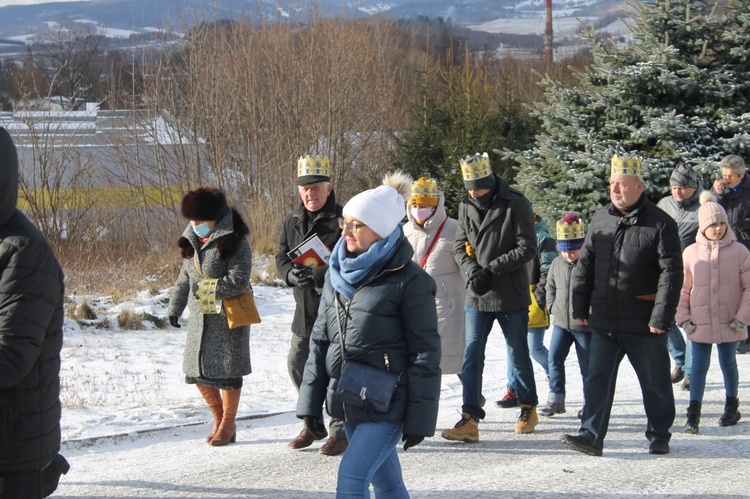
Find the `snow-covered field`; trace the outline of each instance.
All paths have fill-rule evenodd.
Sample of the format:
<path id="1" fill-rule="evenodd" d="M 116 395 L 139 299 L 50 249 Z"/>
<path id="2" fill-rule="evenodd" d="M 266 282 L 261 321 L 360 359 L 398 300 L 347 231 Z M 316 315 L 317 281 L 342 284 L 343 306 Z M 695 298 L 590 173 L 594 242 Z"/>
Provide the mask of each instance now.
<path id="1" fill-rule="evenodd" d="M 63 451 L 73 468 L 63 477 L 55 497 L 81 498 L 142 497 L 240 498 L 249 497 L 334 497 L 338 459 L 317 454 L 318 443 L 303 451 L 290 451 L 286 445 L 302 428 L 294 413 L 296 393 L 287 375 L 286 360 L 294 304 L 290 289 L 255 285 L 255 295 L 264 322 L 251 328 L 252 374 L 246 377 L 239 413 L 238 444 L 216 449 L 204 443 L 210 415 L 195 387 L 184 384 L 181 369 L 184 329 L 121 330 L 116 326 L 95 329 L 67 321 L 62 355 Z M 574 353 L 568 359 L 568 413 L 542 419 L 533 435 L 515 435 L 512 431 L 518 409 L 499 409 L 492 403 L 500 397 L 505 383 L 505 345 L 497 326 L 490 336 L 487 352 L 484 392 L 488 400 L 487 417 L 480 425 L 480 443 L 473 445 L 448 442 L 437 436 L 400 455 L 407 486 L 414 497 L 467 498 L 487 497 L 631 497 L 654 494 L 664 497 L 747 497 L 750 493 L 746 475 L 750 465 L 750 409 L 741 402 L 750 401 L 750 355 L 738 355 L 742 420 L 736 427 L 721 428 L 716 423 L 723 406 L 723 387 L 715 354 L 708 380 L 700 435 L 686 435 L 681 432 L 689 394 L 675 385 L 678 415 L 673 428 L 672 451 L 668 456 L 648 455 L 643 410 L 637 380 L 626 360 L 622 364 L 609 433 L 601 459 L 568 451 L 559 444 L 560 433 L 576 432 L 578 421 L 575 414 L 583 401 Z M 115 305 L 106 297 L 89 298 L 101 318 L 116 315 L 124 307 L 164 317 L 167 295 L 144 292 L 131 302 Z M 439 428 L 451 427 L 459 418 L 461 387 L 456 376 L 444 376 L 439 417 Z M 542 369 L 534 363 L 541 404 L 548 394 Z"/>

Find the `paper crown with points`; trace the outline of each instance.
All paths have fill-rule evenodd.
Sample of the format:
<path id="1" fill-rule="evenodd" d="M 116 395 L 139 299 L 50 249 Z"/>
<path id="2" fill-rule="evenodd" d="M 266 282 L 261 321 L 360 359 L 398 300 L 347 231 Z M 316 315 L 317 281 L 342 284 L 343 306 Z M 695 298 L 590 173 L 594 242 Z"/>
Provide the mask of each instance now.
<path id="1" fill-rule="evenodd" d="M 410 195 L 408 202 L 409 205 L 416 205 L 437 206 L 439 201 L 437 183 L 434 181 L 425 177 L 422 177 L 411 184 Z"/>
<path id="2" fill-rule="evenodd" d="M 302 185 L 330 180 L 330 159 L 326 156 L 317 156 L 311 157 L 309 154 L 299 158 L 297 164 L 297 178 L 294 183 L 297 185 Z"/>
<path id="3" fill-rule="evenodd" d="M 642 176 L 642 159 L 640 156 L 636 156 L 628 158 L 621 157 L 614 155 L 611 160 L 611 175 L 634 175 L 640 177 Z"/>
<path id="4" fill-rule="evenodd" d="M 556 239 L 559 241 L 568 241 L 583 240 L 585 237 L 585 230 L 584 223 L 577 214 L 569 213 L 564 216 L 563 219 L 557 221 L 556 226 Z"/>
<path id="5" fill-rule="evenodd" d="M 488 176 L 492 174 L 492 170 L 491 168 L 488 154 L 486 152 L 480 155 L 479 153 L 467 156 L 464 160 L 460 160 L 460 164 L 462 175 L 464 182 L 477 180 Z"/>

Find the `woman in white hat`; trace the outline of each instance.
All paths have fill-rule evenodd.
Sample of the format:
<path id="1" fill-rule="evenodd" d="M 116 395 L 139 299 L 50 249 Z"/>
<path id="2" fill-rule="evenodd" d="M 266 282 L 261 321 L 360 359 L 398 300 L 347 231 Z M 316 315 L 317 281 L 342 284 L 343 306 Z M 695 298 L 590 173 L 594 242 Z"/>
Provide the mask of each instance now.
<path id="1" fill-rule="evenodd" d="M 392 495 L 408 496 L 402 477 L 397 451 L 397 443 L 403 440 L 405 450 L 434 434 L 441 380 L 440 363 L 440 339 L 438 335 L 434 280 L 412 260 L 413 249 L 403 234 L 401 222 L 405 214 L 405 199 L 395 187 L 408 188 L 409 179 L 398 174 L 386 179 L 384 185 L 355 195 L 343 208 L 342 237 L 333 249 L 318 316 L 312 332 L 310 350 L 298 399 L 297 416 L 310 424 L 321 417 L 324 399 L 330 416 L 342 419 L 349 443 L 341 461 L 338 474 L 337 497 L 368 497 L 371 483 L 376 496 Z M 336 389 L 347 362 L 354 362 L 401 375 L 387 409 L 370 407 L 367 402 L 344 402 Z"/>

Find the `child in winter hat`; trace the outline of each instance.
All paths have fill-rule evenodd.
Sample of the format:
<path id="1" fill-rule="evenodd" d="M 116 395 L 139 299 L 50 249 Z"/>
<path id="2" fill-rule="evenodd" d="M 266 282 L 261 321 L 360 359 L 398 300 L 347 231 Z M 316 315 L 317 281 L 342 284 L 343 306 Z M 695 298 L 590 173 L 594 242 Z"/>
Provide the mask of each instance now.
<path id="1" fill-rule="evenodd" d="M 719 420 L 719 426 L 732 426 L 740 420 L 738 392 L 739 376 L 735 359 L 737 343 L 748 337 L 747 326 L 750 322 L 750 251 L 742 244 L 738 243 L 734 234 L 729 228 L 727 215 L 723 207 L 718 204 L 710 191 L 704 191 L 699 197 L 701 205 L 698 211 L 699 229 L 695 243 L 687 247 L 683 254 L 684 279 L 676 314 L 676 321 L 686 332 L 691 343 L 692 360 L 690 384 L 690 398 L 684 432 L 694 434 L 698 432 L 706 378 L 714 343 L 718 352 L 719 362 L 723 375 L 726 398 L 724 413 Z"/>
<path id="2" fill-rule="evenodd" d="M 571 212 L 566 214 L 561 220 L 557 221 L 556 228 L 556 233 L 557 247 L 558 251 L 563 251 L 568 252 L 582 249 L 585 238 L 585 233 L 584 224 L 579 215 Z"/>

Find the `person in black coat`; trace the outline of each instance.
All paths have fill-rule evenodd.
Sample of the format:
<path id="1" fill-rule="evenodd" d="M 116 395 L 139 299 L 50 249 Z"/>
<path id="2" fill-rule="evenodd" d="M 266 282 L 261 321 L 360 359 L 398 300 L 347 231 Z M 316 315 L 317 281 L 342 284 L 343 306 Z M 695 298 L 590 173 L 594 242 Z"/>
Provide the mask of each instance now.
<path id="1" fill-rule="evenodd" d="M 441 378 L 440 362 L 441 354 L 435 301 L 436 283 L 412 258 L 413 250 L 403 233 L 400 223 L 405 214 L 405 200 L 410 182 L 399 182 L 397 176 L 383 182 L 405 188 L 403 195 L 391 186 L 385 185 L 355 195 L 343 208 L 343 236 L 333 251 L 322 297 L 320 311 L 312 332 L 310 356 L 307 361 L 298 401 L 297 414 L 313 434 L 325 429 L 314 424 L 320 420 L 323 402 L 332 417 L 342 418 L 349 443 L 339 466 L 337 496 L 368 497 L 371 483 L 377 497 L 382 495 L 408 497 L 401 473 L 397 450 L 399 440 L 403 441 L 405 451 L 435 433 Z M 367 402 L 346 402 L 337 388 L 349 362 L 357 362 L 376 369 L 401 374 L 388 408 L 368 410 Z"/>
<path id="2" fill-rule="evenodd" d="M 4 128 L 0 128 L 0 423 L 0 499 L 35 499 L 48 496 L 56 489 L 60 475 L 69 470 L 68 462 L 59 454 L 61 438 L 60 419 L 61 415 L 60 390 L 60 353 L 63 341 L 63 323 L 64 277 L 61 267 L 45 237 L 16 207 L 18 196 L 19 167 L 16 149 L 10 136 Z"/>
<path id="3" fill-rule="evenodd" d="M 295 264 L 289 255 L 290 251 L 309 238 L 316 235 L 330 250 L 342 236 L 338 222 L 343 208 L 336 203 L 335 196 L 330 180 L 330 165 L 327 157 L 312 157 L 308 155 L 299 159 L 297 168 L 298 176 L 294 182 L 301 200 L 299 204 L 286 218 L 281 229 L 279 247 L 275 260 L 278 274 L 287 285 L 292 287 L 296 306 L 292 326 L 292 338 L 287 360 L 288 371 L 295 388 L 299 390 L 305 365 L 309 352 L 309 341 L 313 325 L 317 316 L 325 275 L 328 269 L 328 264 L 311 267 Z M 320 447 L 320 453 L 331 456 L 340 455 L 346 449 L 347 441 L 341 420 L 333 418 L 329 423 L 330 438 Z M 326 434 L 320 432 L 317 438 L 304 427 L 299 435 L 288 444 L 291 449 L 301 449 L 310 446 L 315 439 L 325 438 Z"/>
<path id="4" fill-rule="evenodd" d="M 670 429 L 674 420 L 675 410 L 666 333 L 673 324 L 683 279 L 683 268 L 677 224 L 669 215 L 648 201 L 644 193 L 641 158 L 621 158 L 614 156 L 611 163 L 610 190 L 611 203 L 594 213 L 573 277 L 573 316 L 580 324 L 590 326 L 591 334 L 589 370 L 584 385 L 584 407 L 581 426 L 577 435 L 563 435 L 562 442 L 568 448 L 591 455 L 601 455 L 611 413 L 619 364 L 626 355 L 638 377 L 643 394 L 643 402 L 648 420 L 646 435 L 650 443 L 649 452 L 653 454 L 665 454 L 669 452 Z"/>

